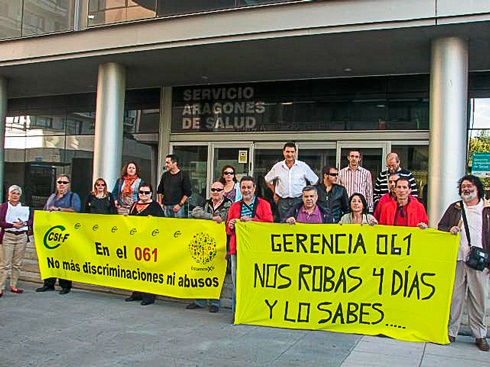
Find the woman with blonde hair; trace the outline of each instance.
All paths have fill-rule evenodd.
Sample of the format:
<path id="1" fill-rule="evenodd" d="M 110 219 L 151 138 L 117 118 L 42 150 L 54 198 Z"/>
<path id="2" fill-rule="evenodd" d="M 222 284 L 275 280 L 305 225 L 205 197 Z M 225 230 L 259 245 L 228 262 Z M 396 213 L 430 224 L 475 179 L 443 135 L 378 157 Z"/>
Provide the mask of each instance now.
<path id="1" fill-rule="evenodd" d="M 94 184 L 94 190 L 89 193 L 85 201 L 84 211 L 85 213 L 100 214 L 117 214 L 117 210 L 115 205 L 115 201 L 112 193 L 108 192 L 107 187 L 106 181 L 102 178 L 98 178 Z"/>

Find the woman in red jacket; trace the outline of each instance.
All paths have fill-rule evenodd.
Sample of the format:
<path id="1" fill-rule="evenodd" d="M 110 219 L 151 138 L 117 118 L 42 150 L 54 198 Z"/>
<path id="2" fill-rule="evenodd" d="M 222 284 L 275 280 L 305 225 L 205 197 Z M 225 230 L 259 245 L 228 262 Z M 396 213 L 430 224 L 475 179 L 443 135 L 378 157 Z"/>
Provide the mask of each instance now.
<path id="1" fill-rule="evenodd" d="M 234 203 L 230 208 L 228 212 L 228 216 L 226 226 L 227 234 L 230 235 L 230 249 L 227 256 L 231 256 L 231 270 L 233 287 L 232 296 L 232 310 L 234 313 L 235 307 L 236 281 L 236 252 L 237 254 L 235 227 L 237 219 L 244 222 L 249 221 L 273 222 L 273 217 L 270 205 L 268 202 L 255 196 L 256 185 L 252 176 L 244 176 L 240 181 L 240 188 L 242 199 Z"/>

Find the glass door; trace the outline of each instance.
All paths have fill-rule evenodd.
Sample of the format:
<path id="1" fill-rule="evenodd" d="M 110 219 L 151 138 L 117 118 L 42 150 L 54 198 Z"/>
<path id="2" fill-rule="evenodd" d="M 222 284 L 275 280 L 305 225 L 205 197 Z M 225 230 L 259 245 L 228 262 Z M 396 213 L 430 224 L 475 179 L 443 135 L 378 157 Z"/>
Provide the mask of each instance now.
<path id="1" fill-rule="evenodd" d="M 361 151 L 362 157 L 360 164 L 360 166 L 370 171 L 372 175 L 373 183 L 380 172 L 385 169 L 385 158 L 391 148 L 389 142 L 337 142 L 337 166 L 341 169 L 348 165 L 347 155 L 351 149 L 357 149 Z"/>
<path id="2" fill-rule="evenodd" d="M 234 147 L 230 147 L 230 144 L 222 144 L 216 143 L 212 145 L 213 153 L 212 158 L 213 156 L 212 162 L 211 177 L 209 177 L 209 186 L 216 180 L 220 179 L 222 170 L 224 166 L 229 165 L 233 166 L 235 168 L 236 178 L 239 181 L 241 177 L 250 175 L 252 163 L 251 162 L 252 157 L 251 152 L 251 143 L 233 143 Z"/>
<path id="3" fill-rule="evenodd" d="M 336 143 L 330 142 L 303 142 L 297 144 L 298 148 L 298 159 L 307 163 L 310 167 L 317 175 L 321 181 L 323 179 L 322 175 L 322 171 L 323 167 L 328 166 L 336 166 Z"/>

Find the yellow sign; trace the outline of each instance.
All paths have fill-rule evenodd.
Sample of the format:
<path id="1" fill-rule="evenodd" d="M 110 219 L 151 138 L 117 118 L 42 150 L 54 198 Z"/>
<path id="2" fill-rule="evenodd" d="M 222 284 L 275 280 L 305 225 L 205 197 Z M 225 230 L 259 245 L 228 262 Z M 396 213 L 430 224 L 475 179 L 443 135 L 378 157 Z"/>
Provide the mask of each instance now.
<path id="1" fill-rule="evenodd" d="M 92 284 L 151 293 L 180 298 L 196 298 L 219 299 L 226 270 L 226 237 L 224 224 L 218 224 L 211 220 L 181 219 L 150 217 L 64 213 L 36 211 L 34 221 L 34 233 L 37 255 L 42 278 L 55 277 Z"/>
<path id="2" fill-rule="evenodd" d="M 443 344 L 449 343 L 447 329 L 459 240 L 459 236 L 431 229 L 422 230 L 418 228 L 406 227 L 345 225 L 272 224 L 253 222 L 240 222 L 237 226 L 237 300 L 235 322 L 239 323 L 299 329 L 322 329 L 330 331 L 371 335 L 381 334 L 405 341 L 433 342 Z"/>

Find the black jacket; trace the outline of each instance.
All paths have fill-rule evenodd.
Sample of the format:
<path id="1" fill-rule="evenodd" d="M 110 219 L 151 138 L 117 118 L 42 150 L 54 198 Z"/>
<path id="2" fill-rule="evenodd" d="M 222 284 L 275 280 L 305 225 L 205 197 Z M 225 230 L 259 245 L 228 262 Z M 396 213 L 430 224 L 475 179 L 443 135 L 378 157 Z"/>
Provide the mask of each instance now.
<path id="1" fill-rule="evenodd" d="M 334 219 L 335 223 L 339 222 L 341 217 L 349 211 L 348 197 L 346 189 L 342 186 L 334 183 L 332 188 L 327 194 L 326 188 L 323 182 L 316 185 L 318 196 L 318 203 L 319 205 L 329 209 Z"/>

